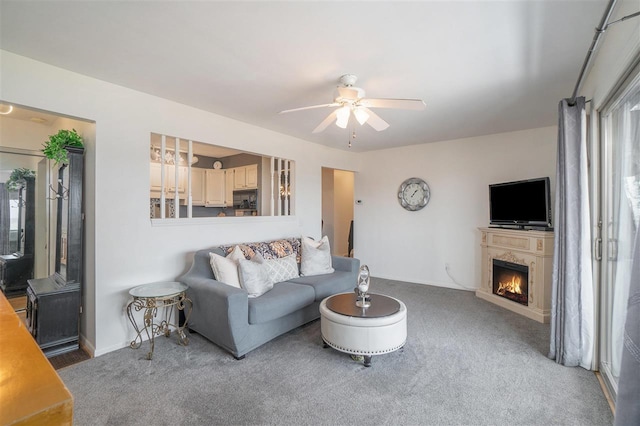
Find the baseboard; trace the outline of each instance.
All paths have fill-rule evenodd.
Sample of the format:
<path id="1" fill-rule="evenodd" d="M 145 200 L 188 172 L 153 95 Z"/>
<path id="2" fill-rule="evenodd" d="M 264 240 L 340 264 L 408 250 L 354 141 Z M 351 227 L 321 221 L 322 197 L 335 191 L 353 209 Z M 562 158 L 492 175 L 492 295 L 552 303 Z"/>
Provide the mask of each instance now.
<path id="1" fill-rule="evenodd" d="M 474 288 L 466 288 L 457 285 L 453 283 L 446 283 L 430 281 L 428 282 L 417 282 L 410 279 L 394 277 L 390 277 L 382 275 L 376 275 L 371 278 L 377 278 L 389 280 L 421 285 L 427 285 L 437 287 L 447 288 L 456 290 L 469 291 L 475 292 L 478 289 Z M 373 292 L 375 293 L 375 289 Z"/>
<path id="2" fill-rule="evenodd" d="M 594 372 L 597 378 L 603 392 L 611 410 L 612 414 L 615 415 L 615 403 L 612 398 L 608 388 L 605 383 L 601 373 L 598 371 Z"/>
<path id="3" fill-rule="evenodd" d="M 80 334 L 79 339 L 79 345 L 82 349 L 82 350 L 88 354 L 93 358 L 95 357 L 95 349 L 93 345 L 88 341 L 84 335 Z"/>

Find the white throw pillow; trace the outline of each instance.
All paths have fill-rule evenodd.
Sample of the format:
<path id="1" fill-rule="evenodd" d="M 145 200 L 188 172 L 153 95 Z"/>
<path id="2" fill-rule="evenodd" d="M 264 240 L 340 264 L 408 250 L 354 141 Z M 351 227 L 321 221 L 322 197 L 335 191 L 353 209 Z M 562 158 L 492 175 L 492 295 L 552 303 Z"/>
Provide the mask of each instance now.
<path id="1" fill-rule="evenodd" d="M 238 269 L 242 288 L 248 292 L 248 297 L 253 298 L 260 296 L 273 288 L 273 283 L 270 278 L 264 261 L 260 255 L 256 254 L 252 260 L 241 259 L 239 262 Z"/>
<path id="2" fill-rule="evenodd" d="M 226 257 L 221 256 L 215 253 L 209 253 L 210 259 L 210 264 L 216 280 L 237 288 L 241 288 L 238 272 L 238 261 L 245 258 L 239 246 L 236 246 L 232 252 Z"/>
<path id="3" fill-rule="evenodd" d="M 335 271 L 332 265 L 331 258 L 331 254 L 328 237 L 324 236 L 319 242 L 307 237 L 303 237 L 301 241 L 301 275 L 308 276 L 333 273 Z"/>
<path id="4" fill-rule="evenodd" d="M 267 272 L 273 284 L 280 282 L 286 281 L 299 276 L 295 253 L 290 255 L 282 258 L 270 259 L 265 259 L 264 262 Z"/>

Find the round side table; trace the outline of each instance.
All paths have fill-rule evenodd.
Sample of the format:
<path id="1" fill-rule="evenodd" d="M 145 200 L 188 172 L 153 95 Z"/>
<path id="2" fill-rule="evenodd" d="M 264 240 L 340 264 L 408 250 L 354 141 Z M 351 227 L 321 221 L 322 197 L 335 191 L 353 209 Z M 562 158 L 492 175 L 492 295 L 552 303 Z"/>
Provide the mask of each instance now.
<path id="1" fill-rule="evenodd" d="M 142 345 L 143 337 L 141 333 L 145 333 L 150 343 L 150 350 L 147 355 L 148 360 L 152 360 L 154 349 L 154 339 L 156 335 L 164 334 L 168 338 L 171 332 L 170 327 L 174 327 L 180 338 L 180 342 L 184 345 L 188 345 L 188 338 L 184 332 L 190 316 L 193 304 L 191 300 L 185 296 L 188 286 L 180 282 L 158 282 L 141 285 L 133 288 L 128 292 L 134 299 L 127 304 L 127 314 L 137 334 L 130 344 L 130 348 L 137 349 Z M 132 311 L 137 312 L 144 310 L 143 316 L 144 326 L 139 328 Z M 185 319 L 183 324 L 179 325 L 179 313 L 176 313 L 175 322 L 172 322 L 174 306 L 180 311 L 184 312 Z M 156 322 L 158 308 L 162 310 L 160 322 Z"/>
<path id="2" fill-rule="evenodd" d="M 354 355 L 364 355 L 364 367 L 371 367 L 371 356 L 393 352 L 401 348 L 405 345 L 407 337 L 407 310 L 405 305 L 402 301 L 388 296 L 377 294 L 370 294 L 371 305 L 365 308 L 356 306 L 356 295 L 352 292 L 334 295 L 323 300 L 320 305 L 321 325 L 321 333 L 324 344 L 342 352 Z"/>

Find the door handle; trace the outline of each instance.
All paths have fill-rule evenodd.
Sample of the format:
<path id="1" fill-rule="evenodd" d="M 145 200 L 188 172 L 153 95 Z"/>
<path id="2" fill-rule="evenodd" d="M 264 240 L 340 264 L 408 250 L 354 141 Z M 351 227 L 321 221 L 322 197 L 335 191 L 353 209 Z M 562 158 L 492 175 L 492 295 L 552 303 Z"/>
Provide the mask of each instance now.
<path id="1" fill-rule="evenodd" d="M 615 261 L 617 258 L 618 244 L 616 239 L 609 239 L 608 242 L 608 260 L 613 261 Z"/>
<path id="2" fill-rule="evenodd" d="M 596 238 L 595 243 L 595 250 L 594 248 L 595 254 L 595 258 L 597 261 L 601 261 L 602 259 L 602 238 Z"/>

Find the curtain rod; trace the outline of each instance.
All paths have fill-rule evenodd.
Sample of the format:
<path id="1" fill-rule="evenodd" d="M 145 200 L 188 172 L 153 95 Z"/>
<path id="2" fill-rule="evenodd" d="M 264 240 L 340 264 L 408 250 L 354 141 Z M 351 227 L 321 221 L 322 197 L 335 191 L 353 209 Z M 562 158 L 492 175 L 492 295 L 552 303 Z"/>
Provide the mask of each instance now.
<path id="1" fill-rule="evenodd" d="M 608 28 L 610 26 L 617 23 L 622 22 L 628 19 L 640 16 L 640 11 L 634 13 L 623 17 L 615 21 L 609 22 L 608 21 L 611 16 L 617 0 L 610 0 L 604 13 L 599 25 L 595 30 L 595 34 L 591 45 L 588 51 L 577 81 L 571 98 L 568 103 L 570 105 L 575 105 L 575 101 L 584 79 L 585 73 L 589 66 L 594 52 L 595 52 L 600 37 Z"/>
<path id="2" fill-rule="evenodd" d="M 606 31 L 607 23 L 614 9 L 617 0 L 610 0 L 598 26 L 595 30 L 595 34 L 590 47 L 587 53 L 572 95 L 569 101 L 569 105 L 574 105 L 579 90 L 582 84 L 586 70 L 590 64 L 594 52 L 596 48 L 601 35 Z"/>

